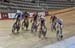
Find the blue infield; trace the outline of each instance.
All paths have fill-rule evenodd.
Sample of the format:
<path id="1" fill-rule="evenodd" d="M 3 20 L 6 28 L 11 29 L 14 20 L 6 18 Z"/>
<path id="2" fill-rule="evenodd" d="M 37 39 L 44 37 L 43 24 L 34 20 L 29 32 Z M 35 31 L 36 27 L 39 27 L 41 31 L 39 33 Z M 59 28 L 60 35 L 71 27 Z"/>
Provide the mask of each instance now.
<path id="1" fill-rule="evenodd" d="M 42 48 L 75 48 L 75 36 L 72 37 L 67 39 L 66 39 L 62 41 L 58 42 L 54 44 L 49 45 Z"/>

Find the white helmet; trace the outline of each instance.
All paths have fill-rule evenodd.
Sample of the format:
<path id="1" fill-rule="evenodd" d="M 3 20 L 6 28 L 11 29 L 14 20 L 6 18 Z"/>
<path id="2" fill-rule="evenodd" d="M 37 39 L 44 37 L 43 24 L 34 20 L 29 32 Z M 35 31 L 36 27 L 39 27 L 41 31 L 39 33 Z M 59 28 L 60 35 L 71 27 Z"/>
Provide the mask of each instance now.
<path id="1" fill-rule="evenodd" d="M 17 9 L 17 13 L 21 13 L 22 15 L 22 11 L 18 10 Z"/>

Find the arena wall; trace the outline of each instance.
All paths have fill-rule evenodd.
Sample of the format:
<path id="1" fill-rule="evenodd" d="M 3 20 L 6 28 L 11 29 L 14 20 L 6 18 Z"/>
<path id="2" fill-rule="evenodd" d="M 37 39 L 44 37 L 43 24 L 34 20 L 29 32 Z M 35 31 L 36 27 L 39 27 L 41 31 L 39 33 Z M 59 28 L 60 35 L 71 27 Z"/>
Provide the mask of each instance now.
<path id="1" fill-rule="evenodd" d="M 17 13 L 9 13 L 3 12 L 5 13 L 0 13 L 0 20 L 11 19 L 16 18 L 15 15 Z M 48 13 L 51 15 L 52 13 L 54 15 L 63 13 L 71 11 L 75 9 L 75 7 L 74 7 L 72 8 L 71 8 L 60 10 L 52 12 L 49 11 Z M 45 15 L 47 13 L 43 12 L 39 12 L 38 14 Z M 32 17 L 32 16 L 34 12 L 29 12 L 30 17 Z"/>

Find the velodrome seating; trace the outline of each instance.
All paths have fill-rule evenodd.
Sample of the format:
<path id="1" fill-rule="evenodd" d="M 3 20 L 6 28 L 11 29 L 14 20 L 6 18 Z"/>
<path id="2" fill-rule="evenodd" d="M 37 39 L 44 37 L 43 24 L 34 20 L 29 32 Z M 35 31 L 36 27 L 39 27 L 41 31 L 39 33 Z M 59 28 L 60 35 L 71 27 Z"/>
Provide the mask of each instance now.
<path id="1" fill-rule="evenodd" d="M 7 10 L 7 12 L 15 12 L 15 10 L 19 10 L 17 9 L 24 11 L 44 11 L 46 9 L 61 9 L 70 7 L 74 7 L 75 5 L 75 3 L 71 2 L 73 3 L 67 2 L 63 2 L 51 1 L 47 2 L 49 1 L 46 2 L 42 1 L 39 2 L 39 4 L 37 0 L 35 3 L 31 3 L 31 1 L 17 1 L 13 0 L 15 1 L 11 0 L 10 3 L 8 3 L 0 2 L 0 11 L 3 10 L 1 11 L 5 11 L 6 8 Z M 10 11 L 11 10 L 13 11 Z"/>

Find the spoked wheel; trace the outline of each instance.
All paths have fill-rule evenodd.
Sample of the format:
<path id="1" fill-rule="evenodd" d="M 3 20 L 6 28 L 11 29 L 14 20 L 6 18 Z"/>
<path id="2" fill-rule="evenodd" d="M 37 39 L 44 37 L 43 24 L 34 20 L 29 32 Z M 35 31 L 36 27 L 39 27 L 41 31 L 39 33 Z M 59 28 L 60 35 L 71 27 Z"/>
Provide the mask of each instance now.
<path id="1" fill-rule="evenodd" d="M 57 33 L 57 40 L 62 40 L 63 36 L 61 32 L 58 30 Z"/>
<path id="2" fill-rule="evenodd" d="M 31 32 L 37 32 L 37 25 L 32 23 Z"/>
<path id="3" fill-rule="evenodd" d="M 12 33 L 15 34 L 15 30 L 16 29 L 12 28 Z"/>
<path id="4" fill-rule="evenodd" d="M 12 28 L 12 33 L 14 34 L 18 34 L 20 29 L 20 27 L 17 28 L 15 27 Z M 16 32 L 15 33 L 15 31 L 16 31 Z"/>
<path id="5" fill-rule="evenodd" d="M 28 21 L 23 21 L 22 24 L 22 29 L 23 31 L 25 27 L 27 31 L 29 26 L 29 21 L 27 20 Z"/>
<path id="6" fill-rule="evenodd" d="M 47 29 L 46 26 L 42 26 L 40 29 L 39 33 L 39 37 L 40 39 L 42 35 L 44 39 L 45 38 L 46 38 Z"/>

